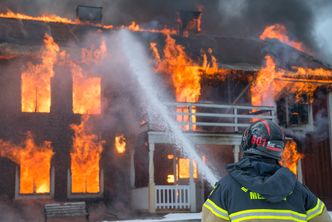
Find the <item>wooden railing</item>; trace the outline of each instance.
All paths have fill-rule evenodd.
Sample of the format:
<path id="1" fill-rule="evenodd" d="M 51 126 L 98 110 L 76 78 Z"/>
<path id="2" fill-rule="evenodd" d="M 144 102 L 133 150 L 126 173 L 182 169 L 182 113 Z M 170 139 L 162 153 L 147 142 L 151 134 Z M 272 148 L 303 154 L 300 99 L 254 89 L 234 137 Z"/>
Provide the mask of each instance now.
<path id="1" fill-rule="evenodd" d="M 155 187 L 156 193 L 155 198 L 156 196 L 156 208 L 160 210 L 163 209 L 190 209 L 190 186 L 188 185 L 156 185 Z"/>
<path id="2" fill-rule="evenodd" d="M 269 119 L 274 120 L 276 117 L 276 107 L 260 106 L 249 106 L 231 105 L 227 105 L 208 103 L 166 103 L 166 105 L 169 109 L 169 113 L 185 131 L 210 131 L 239 132 L 250 125 L 254 121 L 260 119 Z M 149 122 L 149 129 L 156 130 L 162 130 L 162 127 L 152 121 L 153 122 Z"/>

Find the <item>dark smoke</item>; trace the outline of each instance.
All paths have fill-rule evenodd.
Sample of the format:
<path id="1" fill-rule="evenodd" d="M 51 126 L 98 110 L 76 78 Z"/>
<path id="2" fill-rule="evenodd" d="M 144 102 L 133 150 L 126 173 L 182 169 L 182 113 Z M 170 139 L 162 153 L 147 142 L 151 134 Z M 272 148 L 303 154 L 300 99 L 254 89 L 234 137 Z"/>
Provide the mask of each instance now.
<path id="1" fill-rule="evenodd" d="M 198 8 L 203 8 L 203 33 L 210 34 L 247 38 L 257 38 L 265 26 L 277 23 L 284 24 L 289 31 L 290 38 L 304 42 L 305 46 L 317 54 L 325 57 L 329 54 L 325 49 L 323 53 L 319 53 L 328 43 L 321 43 L 329 36 L 325 33 L 321 33 L 319 25 L 327 17 L 331 18 L 331 14 L 327 9 L 332 6 L 331 1 L 327 0 L 310 1 L 296 0 L 255 0 L 251 1 L 247 0 L 187 0 L 167 1 L 145 0 L 99 0 L 95 1 L 85 0 L 64 0 L 60 1 L 46 0 L 34 0 L 30 1 L 16 0 L 2 0 L 0 4 L 2 11 L 9 9 L 14 11 L 37 15 L 45 13 L 52 13 L 67 17 L 74 18 L 76 6 L 80 4 L 99 6 L 104 7 L 103 16 L 104 23 L 111 23 L 116 25 L 123 24 L 128 24 L 134 20 L 142 24 L 164 26 L 162 25 L 176 26 L 176 11 L 180 9 L 191 10 L 195 10 Z M 322 14 L 322 10 L 326 10 L 325 16 L 321 18 Z M 327 26 L 332 25 L 331 21 Z"/>

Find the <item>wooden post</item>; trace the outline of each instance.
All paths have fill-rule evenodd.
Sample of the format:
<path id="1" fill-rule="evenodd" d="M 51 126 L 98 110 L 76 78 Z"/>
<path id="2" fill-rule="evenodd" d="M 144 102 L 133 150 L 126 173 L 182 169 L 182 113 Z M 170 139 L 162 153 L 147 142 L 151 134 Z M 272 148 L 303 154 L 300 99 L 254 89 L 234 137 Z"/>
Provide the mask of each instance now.
<path id="1" fill-rule="evenodd" d="M 149 143 L 149 188 L 149 212 L 151 213 L 155 213 L 156 209 L 156 194 L 154 176 L 154 156 L 155 144 L 153 143 Z"/>
<path id="2" fill-rule="evenodd" d="M 192 212 L 196 212 L 196 187 L 194 179 L 194 175 L 192 174 L 194 174 L 193 165 L 193 160 L 190 159 L 190 165 L 189 169 L 190 175 L 189 181 L 190 191 L 190 211 Z"/>

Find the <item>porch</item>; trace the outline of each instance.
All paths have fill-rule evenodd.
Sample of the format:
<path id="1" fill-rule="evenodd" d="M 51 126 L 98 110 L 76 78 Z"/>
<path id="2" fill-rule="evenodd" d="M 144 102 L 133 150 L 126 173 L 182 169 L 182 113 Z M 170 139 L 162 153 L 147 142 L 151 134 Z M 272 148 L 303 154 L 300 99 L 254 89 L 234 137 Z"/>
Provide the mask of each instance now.
<path id="1" fill-rule="evenodd" d="M 195 161 L 176 155 L 170 158 L 174 159 L 173 175 L 168 175 L 171 184 L 162 184 L 156 183 L 155 178 L 160 172 L 156 171 L 156 165 L 161 164 L 155 152 L 159 144 L 173 144 L 172 138 L 156 123 L 147 122 L 142 127 L 147 137 L 146 141 L 148 148 L 148 186 L 136 188 L 132 186 L 131 196 L 133 208 L 140 210 L 147 210 L 151 213 L 160 212 L 184 211 L 197 212 L 201 207 L 201 205 L 204 200 L 204 189 L 201 185 L 204 181 L 195 165 Z M 239 161 L 239 146 L 241 142 L 241 133 L 254 119 L 269 119 L 274 120 L 276 111 L 275 107 L 265 107 L 243 106 L 202 103 L 168 103 L 167 106 L 170 107 L 170 114 L 175 118 L 189 140 L 195 145 L 205 146 L 212 145 L 231 146 L 232 148 L 234 162 Z M 182 178 L 179 175 L 179 165 L 181 160 L 186 162 L 188 169 L 188 177 Z M 134 166 L 134 158 L 132 158 L 132 166 Z M 157 159 L 158 163 L 154 163 Z M 175 149 L 171 147 L 168 149 Z M 132 185 L 135 184 L 133 180 Z M 132 178 L 135 178 L 133 174 Z"/>

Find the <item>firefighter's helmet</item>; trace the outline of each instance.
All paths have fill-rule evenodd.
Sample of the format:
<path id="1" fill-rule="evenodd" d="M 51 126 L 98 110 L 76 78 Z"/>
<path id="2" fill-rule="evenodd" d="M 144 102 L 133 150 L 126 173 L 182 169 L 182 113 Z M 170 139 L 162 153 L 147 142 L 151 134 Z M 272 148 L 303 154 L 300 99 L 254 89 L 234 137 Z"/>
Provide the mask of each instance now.
<path id="1" fill-rule="evenodd" d="M 281 128 L 275 123 L 270 120 L 259 120 L 250 125 L 244 132 L 242 137 L 241 146 L 241 150 L 246 154 L 255 154 L 275 159 L 280 160 L 285 145 L 285 141 L 284 134 Z"/>

